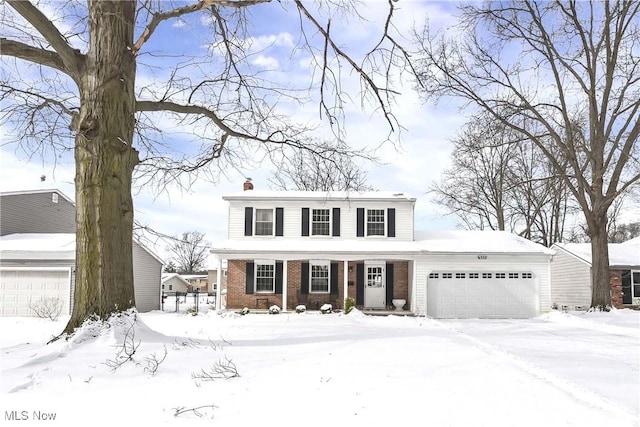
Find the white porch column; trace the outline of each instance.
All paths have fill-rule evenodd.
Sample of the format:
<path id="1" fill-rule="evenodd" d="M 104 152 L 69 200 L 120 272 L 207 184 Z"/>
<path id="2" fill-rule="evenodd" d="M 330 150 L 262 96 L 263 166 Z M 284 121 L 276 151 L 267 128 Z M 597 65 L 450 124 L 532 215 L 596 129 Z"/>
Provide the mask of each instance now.
<path id="1" fill-rule="evenodd" d="M 347 260 L 343 261 L 343 265 L 344 263 L 343 270 L 343 309 L 346 298 L 348 297 L 348 263 L 350 263 Z"/>
<path id="2" fill-rule="evenodd" d="M 283 283 L 282 296 L 282 310 L 283 312 L 287 311 L 287 299 L 288 277 L 287 273 L 288 267 L 288 262 L 285 258 L 285 260 L 283 260 L 283 272 L 282 279 Z"/>
<path id="3" fill-rule="evenodd" d="M 217 282 L 216 295 L 215 306 L 216 310 L 220 310 L 221 308 L 222 294 L 222 268 L 223 264 L 222 262 L 222 258 L 218 258 L 217 275 Z"/>

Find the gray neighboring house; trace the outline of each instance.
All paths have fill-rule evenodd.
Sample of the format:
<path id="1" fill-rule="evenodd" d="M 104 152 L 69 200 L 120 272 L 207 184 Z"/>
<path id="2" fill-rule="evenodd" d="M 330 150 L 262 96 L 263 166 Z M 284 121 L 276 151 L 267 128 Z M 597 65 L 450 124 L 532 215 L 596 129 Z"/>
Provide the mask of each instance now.
<path id="1" fill-rule="evenodd" d="M 556 251 L 551 263 L 551 302 L 559 308 L 578 309 L 586 309 L 590 307 L 592 290 L 591 275 L 592 256 L 590 243 L 556 243 L 551 248 Z M 610 283 L 612 304 L 615 308 L 636 307 L 640 306 L 640 236 L 626 242 L 609 244 Z"/>
<path id="2" fill-rule="evenodd" d="M 63 303 L 62 314 L 70 314 L 73 303 L 75 268 L 75 204 L 58 189 L 6 192 L 0 193 L 0 316 L 27 316 L 32 315 L 29 304 L 44 297 L 58 297 Z M 138 311 L 145 312 L 160 309 L 160 298 L 161 274 L 163 263 L 159 257 L 138 242 L 133 241 L 133 258 L 135 297 Z"/>

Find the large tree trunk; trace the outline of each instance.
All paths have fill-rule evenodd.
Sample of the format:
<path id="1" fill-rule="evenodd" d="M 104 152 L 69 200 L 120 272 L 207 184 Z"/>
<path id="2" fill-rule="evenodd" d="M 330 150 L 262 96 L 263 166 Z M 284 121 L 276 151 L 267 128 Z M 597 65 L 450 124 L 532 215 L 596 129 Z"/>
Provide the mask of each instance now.
<path id="1" fill-rule="evenodd" d="M 595 308 L 604 309 L 611 306 L 610 281 L 608 247 L 607 220 L 606 209 L 604 213 L 599 215 L 593 214 L 594 215 L 588 223 L 589 233 L 591 240 L 592 262 L 591 274 L 592 288 L 592 298 L 591 307 Z"/>
<path id="2" fill-rule="evenodd" d="M 90 43 L 86 64 L 80 86 L 81 108 L 76 123 L 75 155 L 76 165 L 76 276 L 73 312 L 64 332 L 70 333 L 88 317 L 95 314 L 104 319 L 114 312 L 123 311 L 135 306 L 133 281 L 132 248 L 133 206 L 131 191 L 132 172 L 138 161 L 138 153 L 132 146 L 134 127 L 135 101 L 134 93 L 135 77 L 135 59 L 131 51 L 133 43 L 133 27 L 135 16 L 135 1 L 109 1 L 89 0 Z"/>

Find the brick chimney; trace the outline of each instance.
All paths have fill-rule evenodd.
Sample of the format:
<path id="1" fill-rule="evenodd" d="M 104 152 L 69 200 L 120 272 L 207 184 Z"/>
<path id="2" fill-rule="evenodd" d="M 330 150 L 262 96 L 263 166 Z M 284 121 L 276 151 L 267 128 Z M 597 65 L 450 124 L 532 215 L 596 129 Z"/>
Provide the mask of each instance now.
<path id="1" fill-rule="evenodd" d="M 243 191 L 253 190 L 253 185 L 251 182 L 251 178 L 246 178 L 246 180 L 243 185 Z"/>

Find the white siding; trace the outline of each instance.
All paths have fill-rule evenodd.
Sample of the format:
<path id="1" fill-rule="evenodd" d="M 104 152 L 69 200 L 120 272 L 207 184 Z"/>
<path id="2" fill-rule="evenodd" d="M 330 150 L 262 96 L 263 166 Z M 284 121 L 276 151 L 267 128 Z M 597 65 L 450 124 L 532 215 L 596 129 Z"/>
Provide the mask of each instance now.
<path id="1" fill-rule="evenodd" d="M 397 202 L 387 201 L 360 201 L 356 199 L 351 201 L 327 201 L 321 200 L 311 201 L 293 201 L 289 200 L 275 201 L 229 201 L 228 238 L 233 239 L 244 238 L 245 207 L 264 209 L 284 208 L 284 226 L 283 230 L 284 238 L 301 238 L 302 208 L 318 209 L 322 208 L 327 209 L 340 208 L 340 237 L 333 237 L 333 239 L 356 239 L 357 215 L 357 208 L 374 209 L 385 209 L 385 220 L 388 220 L 386 210 L 390 208 L 395 208 L 395 226 L 396 236 L 393 240 L 400 240 L 409 241 L 413 240 L 413 224 L 414 218 L 413 203 L 402 200 Z M 385 239 L 382 237 L 370 237 L 370 239 Z M 253 236 L 245 238 L 265 238 Z M 310 239 L 321 238 L 311 236 Z"/>
<path id="2" fill-rule="evenodd" d="M 556 249 L 556 252 L 551 263 L 551 303 L 556 304 L 559 309 L 565 305 L 572 309 L 578 306 L 590 306 L 591 302 L 591 270 L 588 265 L 561 249 Z"/>
<path id="3" fill-rule="evenodd" d="M 134 241 L 133 246 L 134 289 L 135 293 L 136 308 L 140 312 L 146 312 L 160 309 L 160 298 L 161 272 L 162 266 L 160 262 Z"/>
<path id="4" fill-rule="evenodd" d="M 532 272 L 539 292 L 539 308 L 541 313 L 548 312 L 551 306 L 550 297 L 549 255 L 497 255 L 487 254 L 487 259 L 478 259 L 478 255 L 439 254 L 418 257 L 414 287 L 415 314 L 424 316 L 426 312 L 426 290 L 428 279 L 428 274 L 433 271 L 458 271 L 481 272 L 485 271 L 500 272 Z"/>

